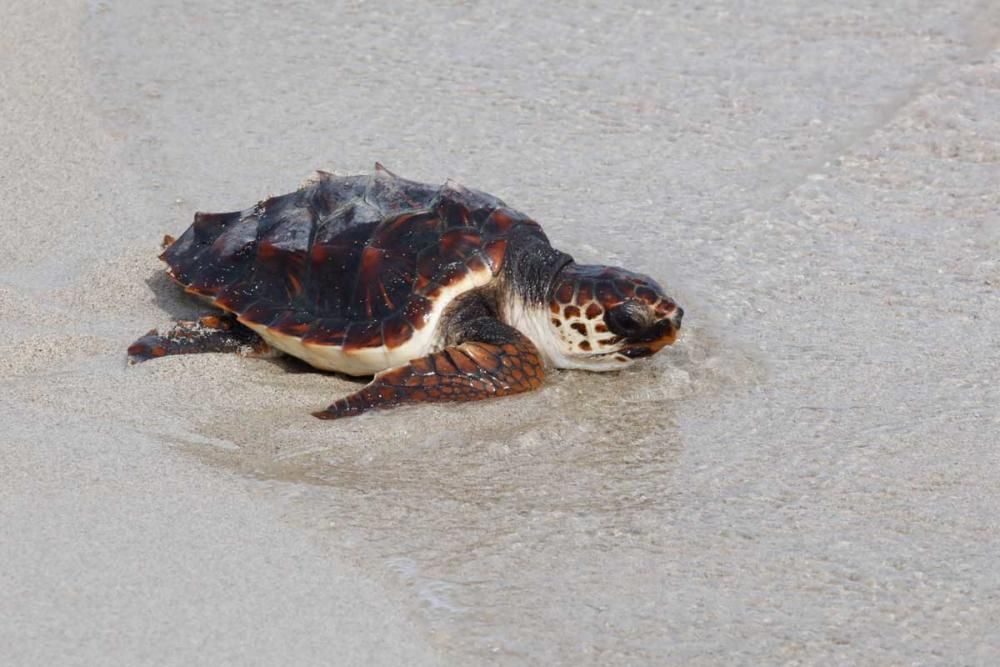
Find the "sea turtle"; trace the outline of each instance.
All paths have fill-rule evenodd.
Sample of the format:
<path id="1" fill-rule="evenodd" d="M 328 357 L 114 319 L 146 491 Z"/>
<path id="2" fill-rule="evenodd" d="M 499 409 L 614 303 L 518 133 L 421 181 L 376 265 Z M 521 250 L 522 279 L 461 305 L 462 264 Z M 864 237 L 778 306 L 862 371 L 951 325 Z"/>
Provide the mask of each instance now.
<path id="1" fill-rule="evenodd" d="M 612 371 L 656 352 L 676 339 L 684 311 L 651 278 L 619 268 L 576 264 L 570 256 L 553 248 L 539 224 L 495 197 L 448 181 L 442 187 L 401 179 L 377 163 L 374 174 L 342 177 L 319 171 L 294 193 L 268 198 L 241 212 L 195 214 L 193 224 L 176 240 L 166 236 L 162 255 L 171 279 L 225 312 L 182 323 L 166 333 L 151 331 L 127 349 L 132 363 L 172 354 L 230 351 L 253 355 L 285 352 L 323 370 L 374 378 L 366 386 L 314 415 L 329 420 L 404 403 L 476 400 L 528 391 L 540 387 L 546 367 Z"/>

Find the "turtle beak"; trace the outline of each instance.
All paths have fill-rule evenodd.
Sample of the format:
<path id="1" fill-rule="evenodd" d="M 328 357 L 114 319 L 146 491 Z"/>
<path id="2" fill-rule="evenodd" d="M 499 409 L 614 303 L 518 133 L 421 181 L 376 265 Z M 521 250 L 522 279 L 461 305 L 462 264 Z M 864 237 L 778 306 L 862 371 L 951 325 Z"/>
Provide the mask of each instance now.
<path id="1" fill-rule="evenodd" d="M 683 317 L 683 310 L 678 306 L 671 316 L 658 321 L 641 337 L 632 341 L 619 352 L 628 358 L 635 359 L 652 356 L 663 348 L 674 343 L 678 337 L 681 321 Z"/>

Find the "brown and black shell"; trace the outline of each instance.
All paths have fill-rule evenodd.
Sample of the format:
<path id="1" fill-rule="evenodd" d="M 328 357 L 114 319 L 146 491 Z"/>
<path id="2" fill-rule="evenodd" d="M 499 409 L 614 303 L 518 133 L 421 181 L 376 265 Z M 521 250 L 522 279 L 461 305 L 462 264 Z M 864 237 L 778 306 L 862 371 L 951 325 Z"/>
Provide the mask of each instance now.
<path id="1" fill-rule="evenodd" d="M 373 175 L 338 177 L 322 171 L 294 193 L 269 198 L 242 212 L 196 214 L 193 224 L 161 254 L 171 276 L 188 290 L 249 322 L 314 345 L 342 346 L 345 351 L 383 346 L 397 348 L 430 323 L 435 299 L 448 287 L 459 283 L 471 272 L 487 271 L 497 277 L 503 266 L 511 232 L 546 239 L 538 224 L 491 195 L 452 184 L 433 186 L 398 178 L 378 165 Z"/>

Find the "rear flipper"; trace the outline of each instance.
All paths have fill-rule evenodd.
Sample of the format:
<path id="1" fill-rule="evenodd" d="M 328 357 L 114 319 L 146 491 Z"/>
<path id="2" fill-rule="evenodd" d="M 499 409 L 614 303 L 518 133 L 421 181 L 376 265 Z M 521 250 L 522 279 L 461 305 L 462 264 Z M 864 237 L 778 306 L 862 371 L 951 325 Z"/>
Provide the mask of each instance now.
<path id="1" fill-rule="evenodd" d="M 544 376 L 544 365 L 534 345 L 517 330 L 492 318 L 480 318 L 464 324 L 462 342 L 425 357 L 413 360 L 409 364 L 381 372 L 364 388 L 332 404 L 325 410 L 313 413 L 319 419 L 334 419 L 357 415 L 375 408 L 387 408 L 409 403 L 459 401 L 473 401 L 530 391 L 541 386 Z"/>
<path id="2" fill-rule="evenodd" d="M 201 317 L 196 321 L 179 321 L 171 331 L 163 333 L 153 330 L 133 343 L 128 349 L 128 359 L 132 364 L 163 356 L 212 352 L 225 352 L 238 353 L 247 356 L 271 356 L 275 354 L 267 343 L 254 332 L 240 324 L 230 315 L 207 315 Z"/>

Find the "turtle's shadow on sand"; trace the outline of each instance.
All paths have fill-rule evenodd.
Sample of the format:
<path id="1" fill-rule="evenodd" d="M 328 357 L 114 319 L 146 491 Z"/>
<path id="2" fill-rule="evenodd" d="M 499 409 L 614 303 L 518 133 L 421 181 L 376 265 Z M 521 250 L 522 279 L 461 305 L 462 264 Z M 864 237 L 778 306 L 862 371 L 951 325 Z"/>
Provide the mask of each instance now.
<path id="1" fill-rule="evenodd" d="M 145 281 L 153 294 L 156 306 L 166 313 L 169 319 L 176 320 L 187 320 L 194 319 L 201 315 L 218 310 L 185 293 L 181 287 L 171 279 L 163 269 L 152 271 Z"/>
<path id="2" fill-rule="evenodd" d="M 209 303 L 187 293 L 162 270 L 152 272 L 145 282 L 153 294 L 156 306 L 166 314 L 165 320 L 193 320 L 203 315 L 224 312 Z M 352 376 L 340 373 L 323 371 L 315 368 L 303 361 L 290 355 L 281 355 L 276 357 L 256 360 L 274 364 L 289 373 L 299 374 L 308 373 L 330 376 L 360 384 L 368 383 L 372 376 Z"/>

